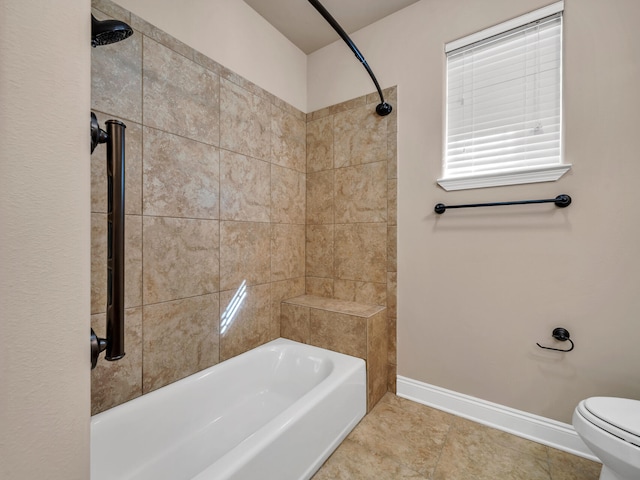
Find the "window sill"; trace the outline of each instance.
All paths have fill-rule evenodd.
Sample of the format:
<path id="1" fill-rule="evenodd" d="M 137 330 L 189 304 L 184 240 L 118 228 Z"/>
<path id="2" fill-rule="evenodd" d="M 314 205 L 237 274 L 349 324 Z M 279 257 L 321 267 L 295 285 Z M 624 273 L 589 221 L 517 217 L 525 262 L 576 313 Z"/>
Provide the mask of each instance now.
<path id="1" fill-rule="evenodd" d="M 438 179 L 437 182 L 444 190 L 449 191 L 511 185 L 555 181 L 562 177 L 571 168 L 571 164 L 564 164 L 556 166 L 523 171 L 489 175 L 480 175 Z"/>

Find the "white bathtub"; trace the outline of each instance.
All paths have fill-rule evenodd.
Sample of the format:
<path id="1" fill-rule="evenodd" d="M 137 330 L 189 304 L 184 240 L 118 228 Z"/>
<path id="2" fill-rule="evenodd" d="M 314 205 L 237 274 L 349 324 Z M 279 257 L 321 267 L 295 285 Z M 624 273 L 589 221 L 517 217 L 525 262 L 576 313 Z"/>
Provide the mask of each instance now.
<path id="1" fill-rule="evenodd" d="M 364 415 L 366 410 L 366 376 L 364 360 L 283 339 L 278 339 L 239 356 L 97 415 L 91 420 L 91 480 L 195 480 L 254 479 L 281 480 L 310 478 Z"/>

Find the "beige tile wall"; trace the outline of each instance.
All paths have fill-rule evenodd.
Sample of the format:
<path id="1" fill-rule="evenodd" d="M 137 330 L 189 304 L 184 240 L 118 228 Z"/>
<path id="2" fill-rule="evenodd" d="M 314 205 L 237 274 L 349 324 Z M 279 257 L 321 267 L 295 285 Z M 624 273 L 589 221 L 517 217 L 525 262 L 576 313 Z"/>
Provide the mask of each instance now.
<path id="1" fill-rule="evenodd" d="M 126 357 L 118 362 L 101 361 L 92 373 L 92 413 L 96 413 L 161 387 L 280 336 L 280 300 L 305 294 L 306 115 L 107 0 L 93 1 L 93 13 L 98 19 L 119 18 L 130 24 L 136 33 L 124 42 L 92 49 L 92 107 L 102 126 L 107 118 L 118 118 L 126 124 Z M 106 292 L 106 152 L 100 145 L 92 156 L 92 324 L 98 335 L 104 335 Z M 242 284 L 247 294 L 231 322 L 221 323 L 225 310 Z"/>
<path id="2" fill-rule="evenodd" d="M 377 95 L 363 97 L 306 115 L 110 1 L 93 0 L 93 13 L 98 19 L 118 18 L 132 25 L 136 33 L 126 41 L 92 50 L 92 107 L 102 126 L 109 117 L 126 122 L 126 358 L 112 363 L 101 360 L 92 374 L 92 413 L 100 412 L 239 354 L 280 336 L 280 300 L 308 293 L 371 304 L 387 305 L 389 338 L 388 370 L 389 388 L 395 392 L 396 172 L 396 113 L 381 118 L 374 113 Z M 106 152 L 101 145 L 92 156 L 92 327 L 104 336 L 106 293 Z M 224 312 L 241 287 L 246 291 L 245 300 L 230 324 Z M 396 107 L 396 88 L 387 89 L 384 96 Z"/>
<path id="3" fill-rule="evenodd" d="M 396 258 L 397 160 L 397 89 L 393 87 L 384 91 L 385 98 L 395 107 L 390 116 L 380 117 L 374 112 L 379 100 L 377 94 L 365 96 L 307 114 L 307 135 L 306 270 L 306 294 L 387 306 L 387 325 L 389 342 L 387 364 L 388 388 L 395 393 L 396 362 L 396 294 L 397 272 Z"/>

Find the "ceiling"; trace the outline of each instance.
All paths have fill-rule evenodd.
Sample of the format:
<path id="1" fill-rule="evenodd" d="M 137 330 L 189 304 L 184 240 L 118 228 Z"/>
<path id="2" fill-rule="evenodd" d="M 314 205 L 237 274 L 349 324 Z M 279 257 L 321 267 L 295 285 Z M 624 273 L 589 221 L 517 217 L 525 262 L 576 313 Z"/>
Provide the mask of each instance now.
<path id="1" fill-rule="evenodd" d="M 307 55 L 339 39 L 338 35 L 333 29 L 307 0 L 243 0 Z M 346 32 L 350 34 L 358 30 L 414 3 L 419 0 L 322 0 L 322 4 Z"/>

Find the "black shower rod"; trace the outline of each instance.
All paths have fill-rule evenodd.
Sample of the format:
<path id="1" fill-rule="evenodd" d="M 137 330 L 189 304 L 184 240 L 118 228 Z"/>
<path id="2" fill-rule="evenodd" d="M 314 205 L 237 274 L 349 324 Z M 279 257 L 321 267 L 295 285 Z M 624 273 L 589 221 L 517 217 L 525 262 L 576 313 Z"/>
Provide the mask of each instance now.
<path id="1" fill-rule="evenodd" d="M 357 59 L 361 62 L 371 78 L 378 92 L 381 102 L 380 104 L 376 106 L 376 112 L 381 116 L 386 116 L 392 112 L 392 106 L 386 102 L 385 102 L 382 91 L 378 82 L 370 67 L 364 57 L 344 30 L 326 9 L 318 0 L 308 0 L 325 19 L 339 35 L 349 47 L 355 55 Z"/>

